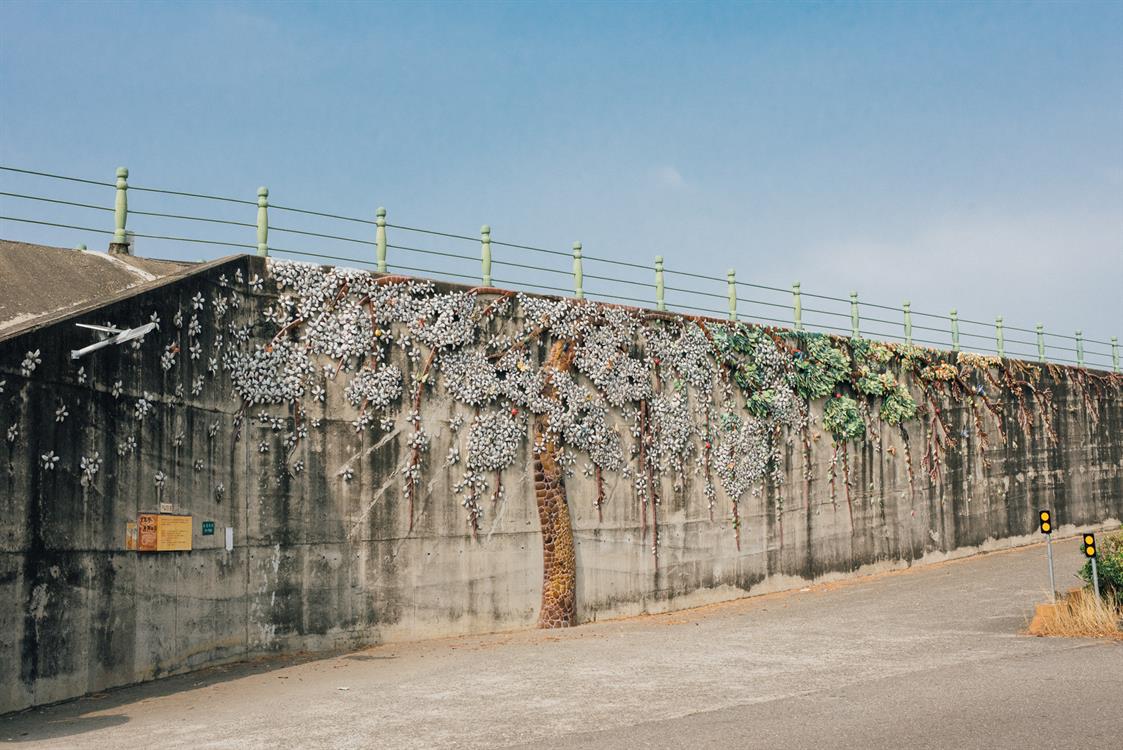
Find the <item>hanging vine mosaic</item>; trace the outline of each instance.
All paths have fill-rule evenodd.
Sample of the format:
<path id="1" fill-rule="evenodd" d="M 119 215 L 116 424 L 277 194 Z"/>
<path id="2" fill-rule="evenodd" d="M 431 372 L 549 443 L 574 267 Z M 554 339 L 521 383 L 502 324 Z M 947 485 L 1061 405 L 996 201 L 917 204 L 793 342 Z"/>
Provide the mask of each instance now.
<path id="1" fill-rule="evenodd" d="M 246 424 L 257 430 L 250 449 L 282 476 L 294 478 L 309 470 L 295 449 L 323 424 L 309 409 L 347 409 L 354 434 L 401 440 L 402 459 L 394 472 L 407 506 L 409 532 L 417 519 L 425 470 L 448 470 L 469 531 L 475 537 L 504 495 L 503 474 L 529 454 L 544 542 L 542 626 L 569 625 L 574 617 L 575 558 L 565 481 L 579 472 L 597 488 L 590 500 L 599 515 L 608 501 L 606 474 L 626 486 L 657 568 L 659 559 L 661 494 L 668 484 L 679 492 L 689 477 L 698 482 L 712 519 L 728 521 L 739 549 L 743 528 L 740 507 L 745 498 L 770 490 L 782 542 L 787 470 L 786 451 L 802 449 L 805 482 L 813 482 L 812 444 L 825 436 L 833 442 L 825 470 L 833 503 L 842 489 L 853 520 L 850 445 L 869 444 L 881 451 L 882 424 L 899 433 L 910 487 L 922 476 L 938 482 L 946 455 L 972 434 L 984 466 L 991 440 L 1008 441 L 1012 425 L 1054 441 L 1052 393 L 1041 385 L 1041 368 L 1027 363 L 967 353 L 953 355 L 920 348 L 633 309 L 581 300 L 538 297 L 488 288 L 449 290 L 426 281 L 270 259 L 266 278 L 221 277 L 214 295 L 195 294 L 172 317 L 173 332 L 160 332 L 160 316 L 151 312 L 163 371 L 177 380 L 173 404 L 198 395 L 223 371 L 242 406 L 232 421 L 236 440 Z M 144 424 L 163 404 L 158 393 L 127 394 L 120 379 L 105 387 L 136 425 L 115 444 L 119 461 L 136 455 Z M 1095 420 L 1103 389 L 1121 389 L 1121 376 L 1065 368 Z M 439 394 L 459 405 L 444 423 L 452 443 L 447 453 L 432 457 L 433 423 L 422 418 L 426 405 Z M 51 449 L 38 457 L 44 472 L 75 461 L 74 475 L 87 487 L 100 479 L 101 455 L 59 456 Z M 255 325 L 237 324 L 231 314 L 248 294 L 258 296 L 263 312 Z M 943 405 L 955 403 L 970 415 L 970 430 L 954 430 Z M 17 368 L 23 379 L 34 378 L 42 353 L 28 350 Z M 359 469 L 353 462 L 332 471 L 349 484 Z M 161 467 L 150 481 L 159 494 L 170 479 Z M 70 413 L 61 400 L 53 413 L 60 424 Z M 5 430 L 9 444 L 21 439 L 16 424 Z M 221 428 L 217 419 L 205 431 L 212 442 Z M 206 467 L 197 459 L 188 462 L 198 474 Z M 219 501 L 226 489 L 220 483 L 213 492 Z M 192 361 L 190 374 L 176 375 Z"/>

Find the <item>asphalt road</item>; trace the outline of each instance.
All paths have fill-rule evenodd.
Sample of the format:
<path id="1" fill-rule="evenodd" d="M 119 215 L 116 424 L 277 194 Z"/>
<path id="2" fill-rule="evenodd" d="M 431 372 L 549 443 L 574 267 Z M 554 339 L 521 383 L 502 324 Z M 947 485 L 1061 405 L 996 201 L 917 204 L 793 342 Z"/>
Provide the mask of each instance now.
<path id="1" fill-rule="evenodd" d="M 1039 546 L 794 592 L 766 596 L 685 612 L 592 624 L 566 631 L 535 631 L 384 646 L 324 659 L 285 659 L 213 669 L 0 719 L 0 740 L 37 748 L 460 748 L 833 748 L 1123 748 L 1123 642 L 1022 636 L 1035 603 L 1048 598 L 1044 550 Z M 1070 586 L 1081 561 L 1075 540 L 1056 544 L 1059 585 Z"/>

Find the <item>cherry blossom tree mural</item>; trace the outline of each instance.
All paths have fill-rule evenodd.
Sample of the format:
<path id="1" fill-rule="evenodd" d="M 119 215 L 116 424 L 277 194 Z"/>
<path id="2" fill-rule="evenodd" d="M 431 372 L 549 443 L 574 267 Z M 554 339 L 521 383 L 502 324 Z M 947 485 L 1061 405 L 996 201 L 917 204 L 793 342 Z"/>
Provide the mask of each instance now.
<path id="1" fill-rule="evenodd" d="M 397 470 L 408 509 L 408 531 L 413 531 L 426 467 L 442 463 L 460 472 L 454 487 L 471 534 L 476 535 L 489 506 L 503 497 L 502 475 L 529 442 L 535 495 L 542 534 L 544 572 L 540 627 L 568 626 L 575 622 L 577 570 L 566 478 L 579 471 L 595 479 L 597 511 L 606 503 L 604 475 L 611 472 L 629 483 L 640 513 L 644 537 L 658 566 L 660 491 L 664 477 L 677 484 L 689 472 L 699 477 L 711 512 L 731 521 L 735 543 L 740 547 L 740 502 L 784 481 L 783 449 L 794 445 L 811 454 L 812 428 L 828 432 L 835 442 L 828 471 L 833 501 L 840 476 L 849 507 L 851 492 L 848 443 L 877 440 L 876 419 L 902 432 L 910 484 L 917 480 L 910 440 L 920 440 L 920 468 L 934 479 L 940 472 L 941 456 L 959 441 L 939 407 L 946 398 L 963 402 L 972 414 L 981 452 L 988 446 L 987 415 L 1001 439 L 1006 440 L 1005 396 L 1011 395 L 1022 430 L 1042 429 L 1050 436 L 1050 393 L 1036 386 L 1037 366 L 964 353 L 953 359 L 932 350 L 640 310 L 580 300 L 537 297 L 492 288 L 452 289 L 409 278 L 272 260 L 270 273 L 277 297 L 264 322 L 275 330 L 267 342 L 227 347 L 222 363 L 245 406 L 288 403 L 295 410 L 293 447 L 311 423 L 303 405 L 320 399 L 335 382 L 356 410 L 355 431 L 389 431 L 404 411 L 407 449 Z M 441 392 L 466 407 L 472 418 L 452 417 L 447 429 L 461 436 L 446 457 L 429 456 L 432 441 L 422 418 L 423 403 Z M 1119 387 L 1118 378 L 1084 373 L 1078 379 L 1087 393 L 1098 387 Z M 823 400 L 821 421 L 810 405 Z M 778 518 L 785 493 L 775 492 Z"/>

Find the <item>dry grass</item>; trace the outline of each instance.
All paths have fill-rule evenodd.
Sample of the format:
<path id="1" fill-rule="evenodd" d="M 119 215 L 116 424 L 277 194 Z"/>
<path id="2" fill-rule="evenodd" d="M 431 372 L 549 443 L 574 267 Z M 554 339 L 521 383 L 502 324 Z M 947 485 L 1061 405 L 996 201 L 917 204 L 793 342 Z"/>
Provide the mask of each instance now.
<path id="1" fill-rule="evenodd" d="M 1113 638 L 1123 640 L 1123 603 L 1107 597 L 1098 603 L 1094 594 L 1084 589 L 1076 589 L 1064 595 L 1055 604 L 1042 604 L 1037 606 L 1035 614 L 1028 628 L 1028 634 L 1038 636 L 1081 637 Z"/>

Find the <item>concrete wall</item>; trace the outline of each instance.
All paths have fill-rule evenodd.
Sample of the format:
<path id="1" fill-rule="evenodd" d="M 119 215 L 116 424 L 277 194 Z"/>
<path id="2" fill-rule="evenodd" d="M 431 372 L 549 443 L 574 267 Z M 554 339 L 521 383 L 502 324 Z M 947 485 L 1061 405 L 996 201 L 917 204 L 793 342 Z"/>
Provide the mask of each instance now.
<path id="1" fill-rule="evenodd" d="M 421 418 L 431 437 L 411 529 L 400 469 L 408 453 L 407 396 L 394 405 L 395 428 L 356 432 L 342 386 L 328 388 L 324 403 L 303 398 L 304 420 L 323 420 L 287 455 L 284 440 L 298 427 L 295 404 L 243 407 L 221 365 L 208 374 L 208 360 L 225 349 L 268 343 L 278 329 L 262 315 L 279 293 L 269 281 L 259 290 L 249 280 L 269 273 L 260 259 L 245 257 L 202 267 L 190 277 L 0 340 L 0 603 L 0 713 L 265 652 L 335 649 L 392 640 L 534 626 L 542 594 L 543 552 L 531 470 L 531 440 L 524 440 L 512 465 L 502 472 L 504 498 L 483 501 L 484 518 L 473 536 L 454 488 L 463 470 L 442 460 L 465 436 L 448 428 L 455 414 L 471 419 L 475 411 L 436 389 L 425 396 Z M 827 470 L 835 451 L 830 436 L 812 422 L 806 454 L 798 434 L 783 442 L 780 484 L 770 481 L 740 500 L 740 550 L 736 546 L 729 501 L 720 488 L 712 516 L 697 473 L 660 477 L 658 557 L 632 479 L 605 472 L 606 501 L 598 518 L 595 479 L 578 470 L 566 480 L 576 547 L 578 619 L 584 621 L 722 600 L 819 579 L 1033 540 L 1036 508 L 1052 507 L 1063 525 L 1114 523 L 1123 515 L 1123 401 L 1118 377 L 1091 389 L 1086 378 L 1068 367 L 1042 371 L 1038 388 L 1052 392 L 1054 442 L 1039 423 L 1029 434 L 1018 425 L 1014 395 L 1003 394 L 1008 441 L 1000 441 L 988 414 L 991 446 L 983 452 L 967 401 L 946 398 L 941 406 L 954 434 L 964 435 L 933 482 L 920 466 L 924 423 L 907 423 L 915 480 L 909 481 L 902 430 L 872 420 L 878 439 L 848 445 L 849 503 L 841 468 L 832 494 Z M 165 502 L 195 518 L 193 551 L 141 554 L 125 550 L 125 523 Z M 68 353 L 95 340 L 74 321 L 138 326 L 156 314 L 161 326 L 138 347 L 112 346 L 72 363 Z M 500 333 L 521 323 L 518 307 L 490 325 Z M 102 462 L 96 475 L 84 476 L 80 461 L 97 451 Z M 43 361 L 29 374 L 20 373 L 28 351 Z M 235 529 L 234 551 L 224 550 L 223 528 Z M 215 536 L 200 535 L 202 520 L 215 521 Z M 137 419 L 140 398 L 152 403 L 149 413 Z M 274 425 L 256 418 L 263 411 L 282 420 Z M 418 366 L 395 354 L 407 374 Z M 531 353 L 541 363 L 545 345 L 538 343 Z"/>

